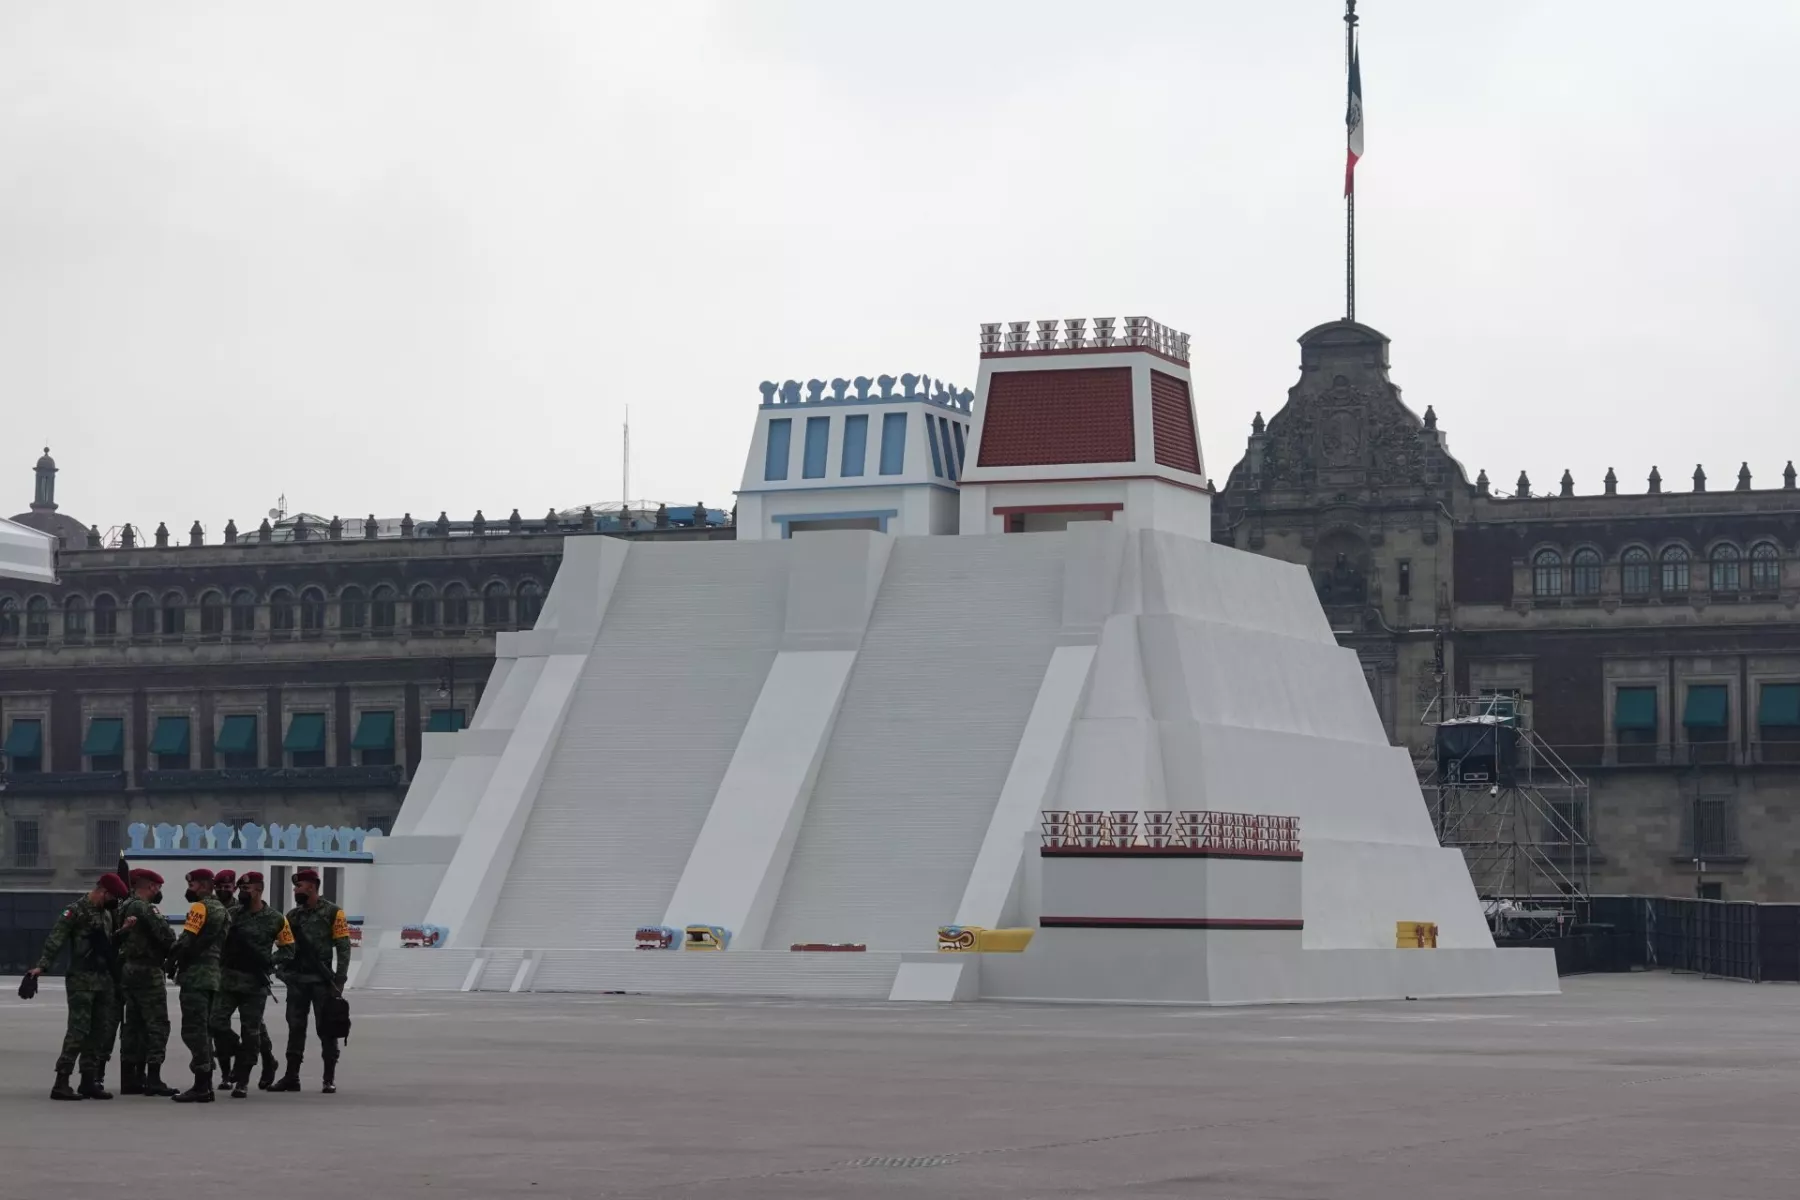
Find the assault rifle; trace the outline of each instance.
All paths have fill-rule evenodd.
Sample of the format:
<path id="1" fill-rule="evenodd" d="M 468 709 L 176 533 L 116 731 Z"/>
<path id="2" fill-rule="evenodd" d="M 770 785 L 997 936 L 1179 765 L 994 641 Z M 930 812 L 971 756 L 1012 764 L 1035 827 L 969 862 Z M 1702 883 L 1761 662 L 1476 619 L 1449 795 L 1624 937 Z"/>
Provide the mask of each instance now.
<path id="1" fill-rule="evenodd" d="M 306 937 L 298 929 L 292 931 L 296 956 L 302 969 L 317 975 L 331 991 L 331 996 L 321 1005 L 319 1013 L 319 1031 L 321 1036 L 348 1042 L 351 1026 L 348 1001 L 344 997 L 332 971 Z"/>

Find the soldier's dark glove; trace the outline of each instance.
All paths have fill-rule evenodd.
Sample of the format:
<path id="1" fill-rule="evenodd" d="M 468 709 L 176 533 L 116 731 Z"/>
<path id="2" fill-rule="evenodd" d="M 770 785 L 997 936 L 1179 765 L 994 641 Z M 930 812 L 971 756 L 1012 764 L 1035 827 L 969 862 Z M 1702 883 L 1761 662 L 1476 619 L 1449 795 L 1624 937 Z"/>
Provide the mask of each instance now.
<path id="1" fill-rule="evenodd" d="M 28 973 L 22 980 L 18 989 L 18 996 L 24 1000 L 32 1000 L 38 992 L 38 981 L 37 976 Z"/>
<path id="2" fill-rule="evenodd" d="M 336 988 L 341 992 L 347 986 L 347 975 L 343 974 L 338 974 L 333 977 Z"/>

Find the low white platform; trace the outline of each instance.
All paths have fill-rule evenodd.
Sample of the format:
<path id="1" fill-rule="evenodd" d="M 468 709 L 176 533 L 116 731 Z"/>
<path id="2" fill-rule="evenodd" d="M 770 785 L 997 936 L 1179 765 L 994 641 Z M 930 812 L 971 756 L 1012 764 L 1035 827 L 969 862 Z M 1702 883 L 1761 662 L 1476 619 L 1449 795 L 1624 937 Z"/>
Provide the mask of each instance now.
<path id="1" fill-rule="evenodd" d="M 888 1000 L 902 959 L 898 953 L 816 953 L 765 951 L 706 952 L 611 950 L 442 950 L 384 950 L 362 987 L 434 991 L 622 992 L 659 995 Z M 470 983 L 478 962 L 485 964 Z"/>
<path id="2" fill-rule="evenodd" d="M 1256 932 L 1042 929 L 1024 954 L 979 954 L 979 992 L 982 999 L 1207 1006 L 1560 994 L 1553 952 L 1547 949 L 1461 950 L 1300 949 L 1297 934 L 1280 946 L 1268 946 L 1268 934 Z"/>

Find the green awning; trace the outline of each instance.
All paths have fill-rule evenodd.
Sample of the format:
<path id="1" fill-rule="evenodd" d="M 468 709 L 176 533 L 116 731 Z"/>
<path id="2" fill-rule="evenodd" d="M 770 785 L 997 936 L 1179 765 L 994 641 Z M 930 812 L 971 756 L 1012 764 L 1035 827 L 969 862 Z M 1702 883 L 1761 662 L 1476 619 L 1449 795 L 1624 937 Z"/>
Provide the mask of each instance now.
<path id="1" fill-rule="evenodd" d="M 464 714 L 462 709 L 439 709 L 431 711 L 425 728 L 426 732 L 458 732 L 464 727 Z"/>
<path id="2" fill-rule="evenodd" d="M 1727 688 L 1723 685 L 1692 685 L 1688 688 L 1682 723 L 1687 729 L 1704 728 L 1724 728 L 1727 723 Z"/>
<path id="3" fill-rule="evenodd" d="M 283 743 L 283 750 L 290 752 L 303 752 L 324 751 L 326 733 L 324 713 L 297 713 L 291 717 L 287 733 Z"/>
<path id="4" fill-rule="evenodd" d="M 41 755 L 41 721 L 34 719 L 15 719 L 10 726 L 3 749 L 4 754 L 10 757 L 20 757 L 35 758 Z"/>
<path id="5" fill-rule="evenodd" d="M 150 754 L 158 755 L 185 756 L 189 754 L 190 740 L 189 718 L 183 716 L 160 716 L 150 747 Z"/>
<path id="6" fill-rule="evenodd" d="M 227 715 L 223 722 L 215 746 L 216 752 L 226 754 L 256 754 L 257 717 L 250 714 Z"/>
<path id="7" fill-rule="evenodd" d="M 362 712 L 351 746 L 352 750 L 390 750 L 394 748 L 395 715 L 392 711 Z"/>
<path id="8" fill-rule="evenodd" d="M 1617 689 L 1614 728 L 1622 730 L 1657 730 L 1656 690 L 1652 688 L 1627 687 Z"/>
<path id="9" fill-rule="evenodd" d="M 1782 727 L 1800 727 L 1800 684 L 1764 684 L 1761 689 L 1759 712 L 1759 724 L 1763 726 Z"/>
<path id="10" fill-rule="evenodd" d="M 90 721 L 88 732 L 82 747 L 82 754 L 97 757 L 117 756 L 123 754 L 123 719 L 98 717 Z"/>

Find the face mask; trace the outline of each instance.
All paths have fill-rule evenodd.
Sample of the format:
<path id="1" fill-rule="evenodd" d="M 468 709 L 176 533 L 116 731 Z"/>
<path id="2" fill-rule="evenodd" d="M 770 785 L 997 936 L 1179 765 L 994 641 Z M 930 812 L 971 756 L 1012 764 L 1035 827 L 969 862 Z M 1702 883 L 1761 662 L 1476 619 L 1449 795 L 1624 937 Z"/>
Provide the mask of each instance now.
<path id="1" fill-rule="evenodd" d="M 109 895 L 105 902 L 105 908 L 109 910 L 116 910 L 119 906 L 120 902 L 118 898 L 113 896 Z"/>
<path id="2" fill-rule="evenodd" d="M 307 897 L 305 891 L 296 890 L 294 893 L 294 897 L 297 903 L 304 904 Z"/>
<path id="3" fill-rule="evenodd" d="M 159 888 L 150 898 L 150 902 L 153 904 L 161 904 L 164 898 L 162 892 Z"/>
<path id="4" fill-rule="evenodd" d="M 199 901 L 199 896 L 197 892 L 190 887 L 185 893 L 185 898 L 187 902 L 194 903 Z"/>
<path id="5" fill-rule="evenodd" d="M 240 889 L 237 894 L 240 902 L 244 904 L 250 903 L 252 899 L 252 894 L 250 890 L 246 889 Z"/>

